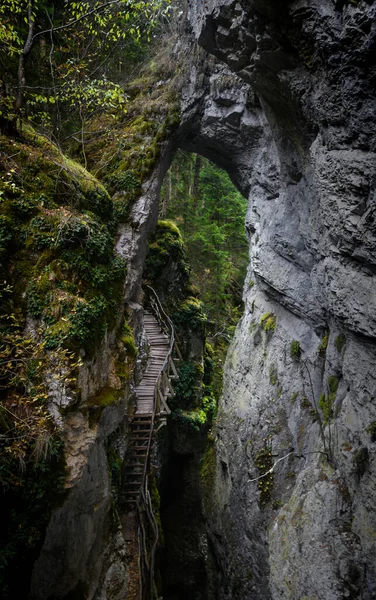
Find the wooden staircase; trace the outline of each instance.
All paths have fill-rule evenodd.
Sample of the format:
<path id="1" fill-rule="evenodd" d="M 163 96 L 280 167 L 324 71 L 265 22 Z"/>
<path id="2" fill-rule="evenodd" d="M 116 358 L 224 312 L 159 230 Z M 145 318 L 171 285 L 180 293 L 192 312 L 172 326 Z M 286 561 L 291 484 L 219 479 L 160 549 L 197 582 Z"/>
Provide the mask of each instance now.
<path id="1" fill-rule="evenodd" d="M 124 466 L 124 484 L 123 491 L 125 504 L 130 508 L 137 503 L 146 472 L 153 434 L 155 418 L 160 417 L 161 411 L 156 414 L 156 398 L 161 377 L 165 363 L 170 351 L 171 344 L 169 338 L 162 330 L 155 316 L 150 312 L 145 312 L 144 319 L 144 326 L 149 346 L 149 357 L 143 378 L 135 390 L 137 401 L 135 415 L 130 425 L 130 442 Z M 166 404 L 162 411 L 162 416 L 170 412 Z M 172 395 L 172 388 L 164 391 L 166 395 Z"/>

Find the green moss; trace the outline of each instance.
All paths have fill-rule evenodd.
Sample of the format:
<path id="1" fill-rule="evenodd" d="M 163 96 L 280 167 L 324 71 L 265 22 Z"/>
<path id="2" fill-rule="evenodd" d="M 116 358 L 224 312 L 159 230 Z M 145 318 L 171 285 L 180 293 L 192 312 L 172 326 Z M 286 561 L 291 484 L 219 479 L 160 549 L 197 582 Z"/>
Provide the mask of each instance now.
<path id="1" fill-rule="evenodd" d="M 6 256 L 2 262 L 1 277 L 10 279 L 18 298 L 17 302 L 23 310 L 27 307 L 31 315 L 43 321 L 42 333 L 48 349 L 56 348 L 62 345 L 76 352 L 83 347 L 89 355 L 93 353 L 107 328 L 113 327 L 116 322 L 116 306 L 125 276 L 125 263 L 114 251 L 113 207 L 111 199 L 101 184 L 80 165 L 65 157 L 49 141 L 34 134 L 30 128 L 26 128 L 23 139 L 15 141 L 4 138 L 0 140 L 4 154 L 4 172 L 0 171 L 0 255 L 3 248 Z M 7 165 L 7 156 L 19 156 L 19 161 L 13 171 Z M 10 218 L 7 237 L 1 237 L 1 221 Z"/>
<path id="2" fill-rule="evenodd" d="M 272 364 L 269 371 L 269 377 L 270 383 L 274 386 L 276 386 L 278 383 L 278 374 L 276 368 L 274 364 Z"/>
<path id="3" fill-rule="evenodd" d="M 127 321 L 124 319 L 120 340 L 124 345 L 127 351 L 128 356 L 132 358 L 136 358 L 138 351 L 135 342 L 134 338 L 133 333 Z"/>
<path id="4" fill-rule="evenodd" d="M 335 345 L 339 353 L 341 353 L 344 346 L 345 346 L 346 342 L 346 338 L 344 334 L 342 333 L 335 338 Z"/>
<path id="5" fill-rule="evenodd" d="M 339 383 L 338 378 L 334 376 L 329 376 L 327 382 L 329 390 L 329 395 L 321 394 L 319 401 L 319 407 L 322 411 L 324 420 L 324 424 L 328 424 L 330 420 L 333 416 L 333 406 L 335 401 Z"/>
<path id="6" fill-rule="evenodd" d="M 365 431 L 371 435 L 371 441 L 374 442 L 376 441 L 376 421 L 374 421 L 370 423 L 370 424 L 366 429 Z"/>
<path id="7" fill-rule="evenodd" d="M 168 231 L 174 234 L 175 235 L 177 239 L 182 240 L 181 234 L 178 228 L 174 222 L 170 220 L 159 220 L 157 224 L 161 231 L 162 230 Z"/>
<path id="8" fill-rule="evenodd" d="M 266 313 L 261 316 L 260 320 L 260 324 L 263 329 L 268 333 L 274 333 L 276 328 L 276 324 L 277 318 L 273 313 L 269 312 Z"/>
<path id="9" fill-rule="evenodd" d="M 323 415 L 324 424 L 328 424 L 333 415 L 333 410 L 332 412 L 333 404 L 333 400 L 331 396 L 330 395 L 326 396 L 324 393 L 320 395 L 319 402 L 319 407 L 322 411 Z"/>
<path id="10" fill-rule="evenodd" d="M 113 404 L 116 403 L 119 397 L 119 391 L 109 387 L 105 387 L 101 392 L 90 401 L 90 404 L 104 408 Z"/>
<path id="11" fill-rule="evenodd" d="M 301 354 L 301 349 L 300 344 L 298 340 L 293 340 L 290 345 L 290 356 L 293 358 L 300 358 Z"/>
<path id="12" fill-rule="evenodd" d="M 95 173 L 105 182 L 110 192 L 114 197 L 115 217 L 117 221 L 124 222 L 128 220 L 130 211 L 132 206 L 141 193 L 141 185 L 150 174 L 160 154 L 160 146 L 171 133 L 179 121 L 179 111 L 175 96 L 169 92 L 168 86 L 164 86 L 155 97 L 150 97 L 149 87 L 141 86 L 132 87 L 136 94 L 131 102 L 126 117 L 121 110 L 114 121 L 113 117 L 103 115 L 91 123 L 90 128 L 97 133 L 87 145 L 86 155 L 91 168 L 95 169 Z"/>
<path id="13" fill-rule="evenodd" d="M 328 386 L 331 394 L 336 394 L 336 393 L 338 389 L 339 382 L 337 377 L 333 376 L 329 376 L 328 379 Z"/>
<path id="14" fill-rule="evenodd" d="M 325 356 L 329 340 L 329 332 L 326 332 L 319 345 L 318 350 L 319 355 L 323 357 Z"/>
<path id="15" fill-rule="evenodd" d="M 290 400 L 290 401 L 292 404 L 295 403 L 296 400 L 299 394 L 299 392 L 295 392 L 291 395 Z"/>
<path id="16" fill-rule="evenodd" d="M 187 285 L 189 277 L 189 271 L 186 260 L 186 255 L 182 238 L 176 225 L 171 221 L 158 221 L 155 233 L 151 238 L 149 242 L 149 252 L 145 264 L 144 278 L 149 281 L 154 285 L 158 285 L 158 281 L 163 279 L 173 263 L 176 271 L 175 280 L 175 285 L 181 288 Z"/>
<path id="17" fill-rule="evenodd" d="M 216 469 L 216 456 L 215 447 L 213 443 L 207 449 L 201 462 L 200 477 L 204 481 L 206 485 L 211 487 L 214 482 Z"/>
<path id="18" fill-rule="evenodd" d="M 202 302 L 196 298 L 192 297 L 189 297 L 180 304 L 178 310 L 173 315 L 173 321 L 178 325 L 183 326 L 192 330 L 202 330 L 207 320 L 206 316 L 203 312 L 202 306 Z"/>

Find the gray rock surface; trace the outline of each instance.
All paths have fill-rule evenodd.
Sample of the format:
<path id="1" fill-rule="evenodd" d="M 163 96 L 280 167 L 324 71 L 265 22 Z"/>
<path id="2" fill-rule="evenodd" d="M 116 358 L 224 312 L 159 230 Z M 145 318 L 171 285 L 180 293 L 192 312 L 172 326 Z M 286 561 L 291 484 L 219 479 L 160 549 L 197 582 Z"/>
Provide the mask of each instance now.
<path id="1" fill-rule="evenodd" d="M 376 419 L 375 396 L 375 246 L 373 217 L 375 210 L 375 2 L 297 0 L 292 2 L 212 0 L 204 3 L 193 0 L 188 4 L 191 26 L 200 45 L 225 64 L 213 63 L 204 83 L 196 69 L 183 99 L 183 115 L 191 119 L 190 99 L 197 109 L 201 89 L 200 119 L 191 127 L 181 145 L 206 155 L 228 170 L 234 182 L 250 200 L 246 224 L 250 242 L 250 266 L 244 290 L 246 308 L 227 359 L 224 388 L 216 433 L 217 468 L 215 488 L 207 510 L 212 572 L 211 597 L 219 599 L 376 599 L 375 437 L 371 431 Z M 265 447 L 276 464 L 270 480 L 270 499 L 264 500 L 258 486 L 260 458 Z M 291 356 L 291 341 L 299 341 L 301 357 Z M 266 332 L 267 312 L 275 324 Z"/>

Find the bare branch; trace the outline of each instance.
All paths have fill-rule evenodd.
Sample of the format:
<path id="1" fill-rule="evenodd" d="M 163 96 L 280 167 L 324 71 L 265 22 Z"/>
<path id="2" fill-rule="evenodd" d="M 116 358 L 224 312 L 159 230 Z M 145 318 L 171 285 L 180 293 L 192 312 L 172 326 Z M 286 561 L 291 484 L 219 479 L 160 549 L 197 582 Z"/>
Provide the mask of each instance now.
<path id="1" fill-rule="evenodd" d="M 255 478 L 248 480 L 249 484 L 251 482 L 257 481 L 262 478 L 268 475 L 273 472 L 276 465 L 281 461 L 287 458 L 291 455 L 295 454 L 295 451 L 291 451 L 293 452 L 290 452 L 286 455 L 278 459 L 273 465 L 270 470 L 269 470 L 265 473 Z"/>
<path id="2" fill-rule="evenodd" d="M 85 19 L 96 13 L 100 12 L 106 8 L 106 7 L 114 4 L 118 4 L 120 0 L 112 0 L 105 3 L 95 8 L 76 19 L 66 24 L 55 27 L 38 32 L 32 37 L 32 43 L 38 36 L 68 28 Z"/>

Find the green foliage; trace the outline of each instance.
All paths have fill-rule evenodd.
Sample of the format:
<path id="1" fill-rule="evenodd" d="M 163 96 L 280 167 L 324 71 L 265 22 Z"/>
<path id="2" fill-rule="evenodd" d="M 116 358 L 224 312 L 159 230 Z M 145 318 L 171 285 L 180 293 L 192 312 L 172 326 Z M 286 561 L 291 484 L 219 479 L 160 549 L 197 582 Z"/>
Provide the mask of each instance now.
<path id="1" fill-rule="evenodd" d="M 325 357 L 326 352 L 329 340 L 329 332 L 326 332 L 320 343 L 318 348 L 318 352 L 320 356 Z"/>
<path id="2" fill-rule="evenodd" d="M 320 395 L 319 402 L 319 408 L 322 410 L 324 419 L 324 424 L 328 424 L 332 416 L 332 407 L 333 405 L 331 400 L 329 396 L 326 396 L 324 393 Z"/>
<path id="3" fill-rule="evenodd" d="M 293 340 L 290 345 L 290 356 L 293 358 L 300 358 L 301 354 L 301 349 L 300 344 L 298 340 Z"/>
<path id="4" fill-rule="evenodd" d="M 210 426 L 215 415 L 216 411 L 216 401 L 212 393 L 210 385 L 203 384 L 203 367 L 198 363 L 194 363 L 190 361 L 185 361 L 180 364 L 178 370 L 179 378 L 176 382 L 175 386 L 175 397 L 171 400 L 170 405 L 173 410 L 172 419 L 176 422 L 195 431 L 199 431 Z M 211 382 L 207 374 L 206 381 Z M 204 394 L 201 399 L 201 393 Z"/>
<path id="5" fill-rule="evenodd" d="M 171 417 L 174 423 L 178 423 L 189 431 L 199 432 L 206 429 L 210 426 L 213 414 L 215 410 L 215 399 L 203 398 L 204 402 L 209 407 L 207 410 L 198 408 L 191 410 L 176 409 L 172 412 Z"/>
<path id="6" fill-rule="evenodd" d="M 179 363 L 178 372 L 179 377 L 174 386 L 175 392 L 175 396 L 172 402 L 172 406 L 179 406 L 179 408 L 187 409 L 194 407 L 197 401 L 197 388 L 201 385 L 202 377 L 202 368 L 200 364 L 187 361 Z"/>
<path id="7" fill-rule="evenodd" d="M 268 472 L 273 466 L 273 460 L 270 446 L 265 446 L 255 455 L 255 464 L 258 469 L 260 478 L 257 483 L 259 494 L 259 501 L 261 506 L 267 505 L 271 497 L 271 492 L 273 487 L 274 477 L 274 472 L 268 473 Z"/>
<path id="8" fill-rule="evenodd" d="M 151 238 L 149 242 L 149 251 L 145 265 L 144 278 L 158 286 L 159 279 L 168 279 L 168 270 L 174 266 L 174 286 L 182 289 L 188 281 L 189 273 L 186 261 L 186 254 L 183 242 L 179 230 L 173 222 L 169 221 L 158 221 L 155 233 Z"/>
<path id="9" fill-rule="evenodd" d="M 370 425 L 366 428 L 366 432 L 370 434 L 371 436 L 371 441 L 374 442 L 376 441 L 376 421 L 374 421 L 370 423 Z"/>
<path id="10" fill-rule="evenodd" d="M 233 325 L 237 321 L 242 304 L 242 289 L 247 263 L 247 243 L 244 231 L 244 221 L 247 203 L 245 198 L 235 189 L 226 173 L 202 157 L 179 152 L 165 180 L 161 196 L 162 217 L 166 216 L 174 219 L 179 227 L 186 246 L 193 284 L 199 289 L 205 311 L 208 315 L 209 331 L 216 333 L 223 330 L 225 338 L 230 338 L 233 331 Z"/>
<path id="11" fill-rule="evenodd" d="M 127 351 L 128 356 L 132 358 L 136 358 L 138 351 L 135 342 L 134 338 L 133 333 L 127 321 L 124 318 L 124 321 L 120 338 L 125 347 Z"/>
<path id="12" fill-rule="evenodd" d="M 329 376 L 328 379 L 328 385 L 330 393 L 335 395 L 338 389 L 339 382 L 337 377 L 333 376 Z"/>
<path id="13" fill-rule="evenodd" d="M 338 378 L 334 376 L 330 376 L 327 381 L 328 385 L 329 391 L 328 395 L 321 394 L 319 401 L 319 407 L 322 411 L 324 424 L 328 424 L 333 416 L 333 406 L 335 401 L 339 383 Z"/>
<path id="14" fill-rule="evenodd" d="M 2 73 L 1 86 L 8 90 L 17 90 L 17 103 L 26 104 L 26 112 L 46 130 L 62 137 L 76 128 L 81 127 L 83 132 L 87 119 L 96 112 L 106 110 L 109 115 L 126 109 L 128 98 L 120 84 L 130 70 L 130 66 L 144 58 L 151 36 L 168 17 L 170 0 L 120 0 L 109 2 L 94 1 L 80 2 L 47 2 L 43 0 L 3 0 L 0 7 L 0 68 Z M 15 116 L 15 96 L 3 94 L 0 109 L 0 115 L 12 120 Z M 23 53 L 32 57 L 25 63 L 27 88 L 18 74 L 18 62 Z"/>
<path id="15" fill-rule="evenodd" d="M 264 313 L 260 319 L 260 324 L 264 331 L 268 333 L 274 333 L 276 328 L 276 324 L 277 318 L 273 313 L 269 312 L 265 313 Z"/>
<path id="16" fill-rule="evenodd" d="M 103 187 L 79 165 L 63 157 L 55 147 L 31 130 L 26 130 L 24 140 L 15 142 L 2 137 L 1 142 L 5 158 L 4 169 L 0 174 L 0 217 L 9 223 L 8 234 L 3 240 L 4 267 L 12 263 L 13 287 L 25 310 L 25 289 L 27 307 L 32 316 L 41 318 L 44 326 L 41 334 L 47 349 L 56 349 L 62 345 L 76 352 L 81 346 L 90 354 L 101 339 L 106 328 L 115 325 L 115 306 L 124 281 L 125 271 L 124 261 L 114 251 L 114 238 L 112 216 L 112 202 Z M 8 156 L 17 151 L 19 156 L 18 168 L 7 169 Z"/>
<path id="17" fill-rule="evenodd" d="M 269 371 L 269 377 L 270 383 L 274 386 L 278 384 L 278 374 L 276 368 L 274 364 L 272 364 Z"/>
<path id="18" fill-rule="evenodd" d="M 342 350 L 346 343 L 346 338 L 344 334 L 342 333 L 335 338 L 335 344 L 338 351 L 340 354 L 342 351 Z"/>
<path id="19" fill-rule="evenodd" d="M 328 385 L 329 391 L 328 395 L 321 394 L 319 401 L 319 407 L 322 411 L 324 424 L 328 424 L 333 416 L 333 406 L 335 401 L 339 383 L 337 377 L 331 375 L 328 379 Z"/>
<path id="20" fill-rule="evenodd" d="M 184 325 L 186 329 L 194 331 L 202 331 L 207 319 L 206 315 L 203 312 L 203 306 L 201 301 L 194 297 L 190 297 L 179 305 L 179 309 L 173 313 L 173 322 L 181 326 Z"/>

